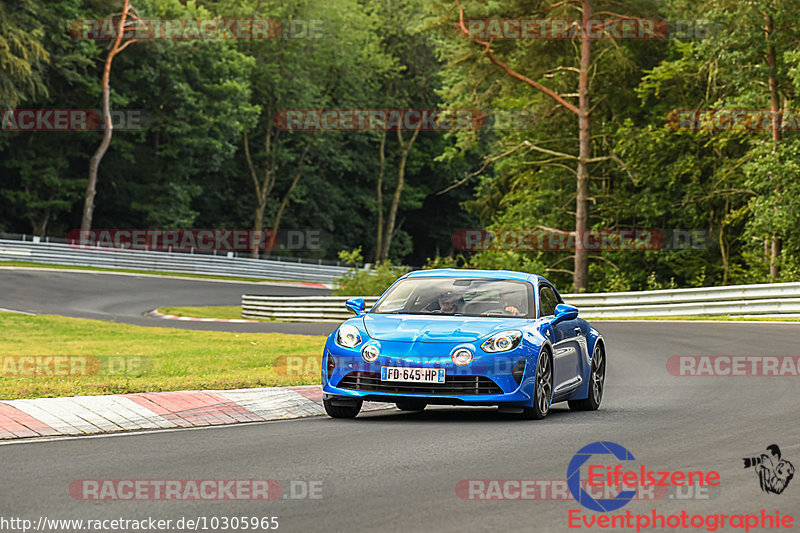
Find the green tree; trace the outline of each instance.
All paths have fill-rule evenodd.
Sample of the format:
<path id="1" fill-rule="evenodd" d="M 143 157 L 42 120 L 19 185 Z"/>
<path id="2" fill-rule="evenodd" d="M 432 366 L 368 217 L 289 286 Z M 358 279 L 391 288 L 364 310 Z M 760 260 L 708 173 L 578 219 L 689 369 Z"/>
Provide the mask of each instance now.
<path id="1" fill-rule="evenodd" d="M 680 117 L 670 109 L 763 110 L 762 118 L 773 112 L 773 119 L 749 129 L 705 127 L 712 114 L 705 114 L 694 131 L 683 131 L 679 124 L 657 126 L 654 121 L 633 139 L 634 128 L 626 127 L 619 146 L 622 157 L 633 157 L 649 167 L 644 174 L 651 177 L 652 186 L 660 184 L 681 200 L 672 212 L 685 221 L 687 215 L 708 228 L 712 246 L 720 255 L 720 263 L 707 265 L 712 280 L 723 282 L 776 280 L 779 274 L 780 257 L 791 257 L 797 250 L 781 250 L 781 243 L 793 232 L 789 222 L 793 202 L 783 192 L 792 188 L 795 166 L 791 156 L 797 133 L 784 134 L 779 111 L 791 108 L 797 92 L 792 82 L 794 44 L 799 37 L 794 22 L 799 2 L 765 2 L 707 2 L 691 6 L 673 1 L 672 7 L 685 18 L 705 17 L 715 22 L 710 28 L 710 38 L 681 43 L 674 40 L 664 61 L 645 73 L 639 92 L 643 103 L 655 116 Z"/>
<path id="2" fill-rule="evenodd" d="M 631 108 L 631 91 L 638 81 L 636 77 L 638 56 L 653 51 L 653 45 L 645 42 L 618 42 L 612 39 L 593 41 L 579 30 L 573 40 L 492 40 L 470 32 L 469 19 L 504 18 L 573 19 L 585 27 L 589 18 L 619 19 L 619 5 L 599 1 L 488 3 L 438 2 L 436 22 L 441 29 L 438 43 L 442 56 L 448 60 L 443 95 L 446 102 L 462 107 L 483 109 L 490 115 L 527 113 L 528 123 L 504 132 L 496 132 L 482 166 L 467 177 L 479 177 L 477 197 L 471 207 L 486 223 L 510 219 L 516 228 L 523 219 L 539 229 L 570 227 L 577 241 L 589 230 L 607 224 L 597 195 L 606 196 L 609 184 L 616 179 L 628 179 L 629 173 L 610 149 L 609 130 L 621 111 Z M 589 261 L 605 259 L 577 245 L 573 255 L 545 259 L 548 273 L 558 276 L 570 274 L 575 291 L 589 288 Z M 642 16 L 654 13 L 651 6 L 630 4 L 628 16 Z M 461 149 L 470 149 L 480 142 L 480 135 L 467 134 L 458 142 Z M 572 271 L 563 267 L 567 259 L 574 261 Z M 590 165 L 598 178 L 592 183 Z M 461 38 L 453 35 L 453 24 Z M 573 208 L 563 201 L 567 197 Z M 596 214 L 589 212 L 590 203 Z"/>
<path id="3" fill-rule="evenodd" d="M 139 18 L 129 0 L 123 0 L 122 10 L 118 20 L 114 18 L 115 32 L 116 36 L 106 57 L 102 77 L 102 102 L 103 134 L 102 141 L 90 159 L 89 164 L 89 174 L 85 196 L 83 213 L 81 223 L 81 231 L 87 231 L 91 229 L 94 209 L 94 204 L 99 166 L 109 146 L 113 133 L 113 125 L 110 106 L 110 78 L 111 68 L 114 57 L 128 46 L 136 42 L 135 38 L 123 40 L 123 34 L 128 29 L 133 29 L 140 25 Z"/>
<path id="4" fill-rule="evenodd" d="M 72 227 L 62 217 L 71 210 L 80 197 L 78 190 L 85 186 L 85 155 L 91 148 L 92 134 L 84 132 L 68 133 L 38 132 L 3 132 L 0 136 L 0 166 L 3 170 L 3 179 L 0 183 L 0 198 L 5 204 L 0 212 L 6 214 L 5 220 L 0 220 L 0 225 L 41 236 L 47 233 L 63 234 Z M 50 29 L 41 33 L 41 44 L 46 50 L 48 61 L 37 66 L 36 76 L 44 84 L 42 88 L 26 96 L 26 108 L 91 109 L 99 92 L 93 67 L 95 58 L 99 52 L 93 41 L 76 41 L 68 32 L 68 21 L 88 14 L 82 0 L 62 0 L 58 2 L 36 5 L 36 26 Z M 18 9 L 28 4 L 23 2 L 15 4 Z M 9 19 L 2 17 L 0 24 L 8 23 Z M 1 75 L 9 75 L 5 70 Z"/>
<path id="5" fill-rule="evenodd" d="M 42 12 L 46 9 L 43 5 L 33 0 L 16 0 L 9 2 L 0 0 L 0 109 L 15 108 L 20 101 L 30 100 L 38 95 L 47 95 L 47 88 L 42 75 L 42 71 L 50 59 L 50 55 L 44 43 L 45 37 L 45 26 L 42 20 Z"/>

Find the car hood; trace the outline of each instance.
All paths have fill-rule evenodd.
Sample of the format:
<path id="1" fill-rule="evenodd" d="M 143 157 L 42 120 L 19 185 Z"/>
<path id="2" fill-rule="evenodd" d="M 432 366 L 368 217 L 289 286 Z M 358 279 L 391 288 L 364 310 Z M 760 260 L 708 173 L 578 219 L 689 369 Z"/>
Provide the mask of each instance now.
<path id="1" fill-rule="evenodd" d="M 452 343 L 473 342 L 499 331 L 522 328 L 528 321 L 524 319 L 512 318 L 466 317 L 458 317 L 435 315 L 428 316 L 408 315 L 366 314 L 364 318 L 364 326 L 369 336 L 374 339 L 388 341 L 415 342 L 443 342 Z"/>

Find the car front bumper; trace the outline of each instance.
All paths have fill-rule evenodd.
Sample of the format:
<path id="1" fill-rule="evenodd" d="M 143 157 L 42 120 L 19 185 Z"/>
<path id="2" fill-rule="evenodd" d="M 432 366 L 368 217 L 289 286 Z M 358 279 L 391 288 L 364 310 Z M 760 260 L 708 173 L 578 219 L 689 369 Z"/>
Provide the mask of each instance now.
<path id="1" fill-rule="evenodd" d="M 522 346 L 502 354 L 487 354 L 476 346 L 467 344 L 451 345 L 444 343 L 410 347 L 411 343 L 381 342 L 381 354 L 376 361 L 369 363 L 363 360 L 361 353 L 363 345 L 353 349 L 344 348 L 329 340 L 326 345 L 321 372 L 324 399 L 357 400 L 391 402 L 415 400 L 430 404 L 457 405 L 494 405 L 527 406 L 531 404 L 535 378 L 536 354 Z M 445 369 L 445 383 L 430 383 L 381 381 L 380 373 L 383 366 Z M 457 348 L 467 346 L 473 353 L 473 359 L 468 365 L 458 366 L 452 361 L 451 354 Z M 511 372 L 518 363 L 525 366 L 519 383 Z M 416 355 L 413 351 L 424 351 L 426 355 Z M 332 357 L 333 369 L 328 373 Z"/>

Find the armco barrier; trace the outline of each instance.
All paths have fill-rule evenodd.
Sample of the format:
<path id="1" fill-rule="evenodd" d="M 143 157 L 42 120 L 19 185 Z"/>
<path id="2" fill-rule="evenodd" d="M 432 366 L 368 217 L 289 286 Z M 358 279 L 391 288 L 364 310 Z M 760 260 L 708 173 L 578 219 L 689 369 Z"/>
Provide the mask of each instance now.
<path id="1" fill-rule="evenodd" d="M 653 316 L 719 316 L 723 315 L 740 316 L 800 316 L 800 283 L 781 283 L 777 284 L 748 285 L 634 292 L 579 294 L 562 294 L 564 301 L 579 308 L 582 318 L 615 318 Z M 279 297 L 244 295 L 242 299 L 242 316 L 246 318 L 273 318 L 279 320 L 305 322 L 339 322 L 353 315 L 343 306 L 348 297 Z M 366 309 L 370 308 L 377 301 L 377 297 L 365 297 Z"/>
<path id="2" fill-rule="evenodd" d="M 348 271 L 348 267 L 305 263 L 301 263 L 199 254 L 101 248 L 80 248 L 60 243 L 20 241 L 0 239 L 0 263 L 11 260 L 64 265 L 161 271 L 178 273 L 205 274 L 270 279 L 311 281 L 329 283 L 335 278 Z"/>
<path id="3" fill-rule="evenodd" d="M 340 322 L 352 316 L 351 312 L 344 307 L 344 303 L 349 297 L 326 296 L 318 297 L 282 297 L 247 295 L 242 296 L 242 318 L 272 318 L 285 321 L 306 322 Z M 364 297 L 366 310 L 370 309 L 379 297 Z"/>

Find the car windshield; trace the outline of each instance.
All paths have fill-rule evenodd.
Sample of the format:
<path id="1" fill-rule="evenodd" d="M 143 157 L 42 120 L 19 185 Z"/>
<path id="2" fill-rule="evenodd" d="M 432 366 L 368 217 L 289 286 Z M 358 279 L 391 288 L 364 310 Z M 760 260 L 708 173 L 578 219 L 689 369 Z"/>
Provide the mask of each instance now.
<path id="1" fill-rule="evenodd" d="M 440 314 L 458 316 L 473 316 L 533 318 L 532 286 L 524 281 L 508 280 L 461 278 L 448 277 L 410 278 L 398 281 L 369 312 L 381 314 Z"/>

